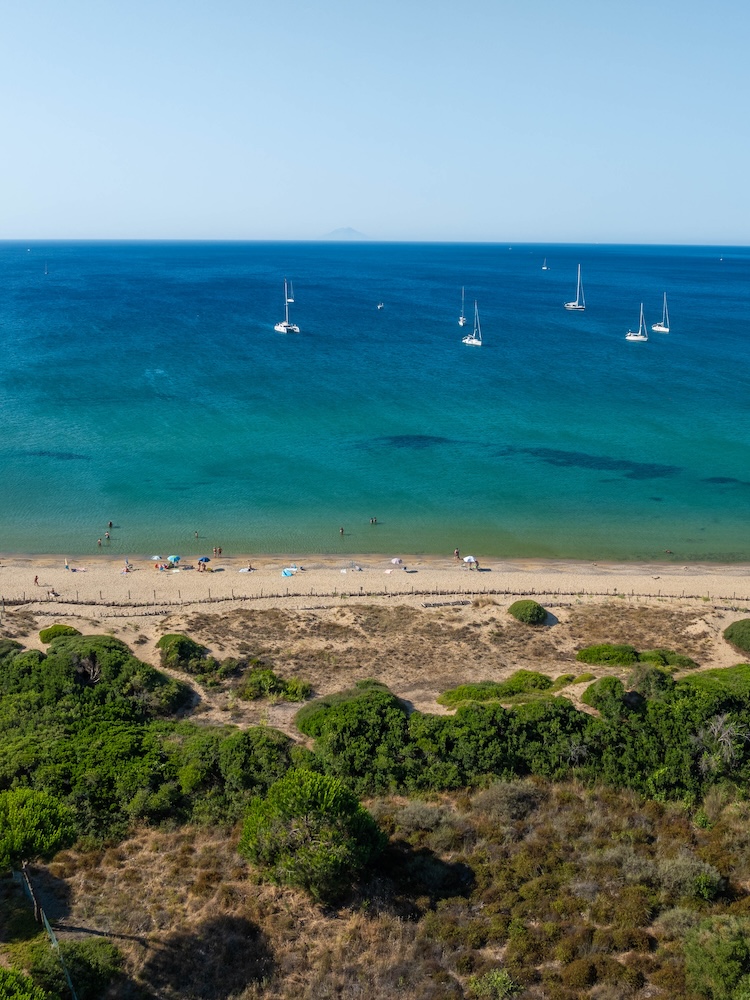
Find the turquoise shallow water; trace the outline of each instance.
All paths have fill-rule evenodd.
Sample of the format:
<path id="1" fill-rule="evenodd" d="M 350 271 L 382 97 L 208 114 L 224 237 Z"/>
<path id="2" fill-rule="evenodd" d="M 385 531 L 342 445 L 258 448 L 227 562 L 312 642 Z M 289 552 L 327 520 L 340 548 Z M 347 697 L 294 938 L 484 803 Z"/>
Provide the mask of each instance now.
<path id="1" fill-rule="evenodd" d="M 451 553 L 455 546 L 484 555 L 630 559 L 655 558 L 668 549 L 683 559 L 750 560 L 750 248 L 394 244 L 34 244 L 0 243 L 0 464 L 0 552 L 91 553 L 111 518 L 116 525 L 110 547 L 115 553 L 196 552 L 195 529 L 204 547 L 221 544 L 225 552 Z M 669 295 L 672 332 L 641 344 L 624 341 L 643 299 L 648 327 L 660 317 L 663 291 Z M 461 286 L 466 285 L 467 313 L 478 298 L 485 341 L 483 348 L 464 347 L 458 322 Z M 272 325 L 283 317 L 283 276 L 293 278 L 300 336 L 276 334 Z M 565 312 L 561 302 L 574 297 L 576 264 L 581 262 L 588 309 L 582 314 Z"/>

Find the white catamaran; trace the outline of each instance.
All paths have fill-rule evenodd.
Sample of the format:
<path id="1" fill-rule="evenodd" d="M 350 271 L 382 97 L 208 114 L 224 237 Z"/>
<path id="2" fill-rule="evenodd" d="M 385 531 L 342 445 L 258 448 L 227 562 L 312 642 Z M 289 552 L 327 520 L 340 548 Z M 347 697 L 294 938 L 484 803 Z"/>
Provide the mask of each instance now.
<path id="1" fill-rule="evenodd" d="M 289 321 L 289 304 L 294 302 L 293 291 L 293 287 L 285 277 L 284 284 L 285 316 L 284 321 L 277 323 L 274 327 L 275 331 L 282 333 L 299 333 L 300 329 L 297 325 L 293 324 Z"/>
<path id="2" fill-rule="evenodd" d="M 473 346 L 482 346 L 482 336 L 477 303 L 475 299 L 474 308 L 474 326 L 473 333 L 462 338 L 462 343 Z"/>
<path id="3" fill-rule="evenodd" d="M 663 299 L 663 311 L 662 320 L 652 325 L 652 331 L 659 333 L 670 333 L 668 308 L 667 303 L 667 296 L 665 291 Z"/>
<path id="4" fill-rule="evenodd" d="M 467 320 L 465 314 L 465 289 L 462 285 L 461 306 L 461 311 L 460 316 L 458 321 L 458 325 L 462 327 L 467 324 Z"/>
<path id="5" fill-rule="evenodd" d="M 577 274 L 577 286 L 576 297 L 574 301 L 564 303 L 564 307 L 566 310 L 577 311 L 581 311 L 585 310 L 585 299 L 581 277 L 581 266 L 579 263 Z"/>
<path id="6" fill-rule="evenodd" d="M 648 341 L 648 335 L 644 317 L 643 307 L 643 303 L 641 303 L 639 325 L 638 331 L 628 331 L 625 336 L 625 339 L 631 341 Z"/>

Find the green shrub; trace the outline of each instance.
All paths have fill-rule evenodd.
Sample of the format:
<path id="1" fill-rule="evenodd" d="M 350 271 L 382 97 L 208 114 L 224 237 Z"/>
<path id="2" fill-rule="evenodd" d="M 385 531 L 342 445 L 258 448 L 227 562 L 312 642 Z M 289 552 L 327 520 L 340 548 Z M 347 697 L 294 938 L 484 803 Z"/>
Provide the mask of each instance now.
<path id="1" fill-rule="evenodd" d="M 53 853 L 60 847 L 73 841 L 74 828 L 72 811 L 48 793 L 27 788 L 18 788 L 0 792 L 0 872 L 25 860 Z"/>
<path id="2" fill-rule="evenodd" d="M 653 663 L 658 666 L 668 666 L 679 669 L 695 669 L 699 666 L 694 660 L 687 656 L 664 648 L 655 648 L 657 649 L 643 651 L 639 653 L 639 660 L 643 662 L 648 662 Z"/>
<path id="3" fill-rule="evenodd" d="M 186 636 L 179 634 L 168 634 L 163 636 L 157 641 L 156 646 L 160 651 L 160 659 L 161 665 L 172 669 L 194 674 L 202 673 L 205 669 L 206 652 L 205 648 Z"/>
<path id="4" fill-rule="evenodd" d="M 326 773 L 339 777 L 360 794 L 377 794 L 404 786 L 408 771 L 414 759 L 409 738 L 409 722 L 404 705 L 383 685 L 374 681 L 360 681 L 353 688 L 315 700 L 298 711 L 295 720 L 301 731 L 316 738 L 314 753 L 317 762 Z"/>
<path id="5" fill-rule="evenodd" d="M 60 944 L 61 954 L 75 987 L 78 1000 L 98 1000 L 105 995 L 108 985 L 121 973 L 123 958 L 119 950 L 111 943 L 103 939 L 88 938 L 80 941 L 64 942 Z M 69 993 L 59 958 L 53 950 L 45 946 L 36 953 L 30 971 L 34 980 L 53 995 L 67 997 Z"/>
<path id="6" fill-rule="evenodd" d="M 627 645 L 597 644 L 582 648 L 577 654 L 576 660 L 594 665 L 609 666 L 629 666 L 638 662 L 638 654 L 634 647 Z"/>
<path id="7" fill-rule="evenodd" d="M 264 698 L 273 698 L 292 702 L 305 701 L 311 693 L 311 685 L 297 679 L 285 680 L 269 669 L 261 668 L 255 668 L 248 671 L 243 677 L 236 691 L 237 695 L 240 699 L 249 701 Z"/>
<path id="8" fill-rule="evenodd" d="M 462 685 L 441 694 L 437 699 L 438 703 L 450 707 L 469 701 L 481 702 L 495 700 L 506 700 L 522 694 L 544 691 L 551 689 L 553 685 L 550 677 L 538 672 L 526 670 L 517 670 L 506 681 L 497 682 L 487 681 Z"/>
<path id="9" fill-rule="evenodd" d="M 743 652 L 750 653 L 750 619 L 742 619 L 731 624 L 723 631 L 724 638 L 737 649 Z"/>
<path id="10" fill-rule="evenodd" d="M 675 688 L 675 682 L 670 674 L 656 666 L 638 664 L 628 677 L 626 684 L 629 689 L 636 692 L 646 699 L 662 699 L 669 696 Z"/>
<path id="11" fill-rule="evenodd" d="M 11 660 L 23 648 L 22 644 L 14 640 L 3 638 L 0 641 L 0 664 L 7 660 Z"/>
<path id="12" fill-rule="evenodd" d="M 531 625 L 542 625 L 546 620 L 547 616 L 547 612 L 545 608 L 535 601 L 530 599 L 525 599 L 514 602 L 508 609 L 508 613 L 520 622 Z"/>
<path id="13" fill-rule="evenodd" d="M 39 636 L 41 642 L 48 645 L 53 639 L 65 636 L 76 636 L 81 635 L 80 631 L 71 626 L 63 624 L 55 624 L 40 631 Z"/>
<path id="14" fill-rule="evenodd" d="M 554 679 L 552 686 L 550 690 L 555 692 L 573 683 L 577 682 L 574 674 L 567 673 L 560 675 Z"/>
<path id="15" fill-rule="evenodd" d="M 49 1000 L 53 999 L 40 987 L 35 985 L 31 978 L 16 970 L 0 967 L 0 1000 Z"/>
<path id="16" fill-rule="evenodd" d="M 571 683 L 577 684 L 588 683 L 596 679 L 596 675 L 592 673 L 588 672 L 583 672 L 575 677 L 574 681 Z"/>
<path id="17" fill-rule="evenodd" d="M 682 677 L 677 683 L 677 692 L 697 692 L 706 699 L 706 704 L 712 702 L 712 711 L 735 708 L 746 709 L 750 706 L 750 664 L 739 664 L 732 667 L 706 670 L 691 676 Z"/>
<path id="18" fill-rule="evenodd" d="M 492 969 L 482 975 L 473 975 L 469 977 L 468 984 L 470 995 L 478 1000 L 503 1000 L 520 992 L 522 988 L 510 975 L 505 969 Z"/>
<path id="19" fill-rule="evenodd" d="M 624 686 L 619 679 L 612 677 L 603 677 L 593 683 L 583 692 L 581 699 L 584 703 L 596 709 L 606 716 L 616 715 L 622 711 L 624 707 L 623 699 L 625 692 Z"/>
<path id="20" fill-rule="evenodd" d="M 365 866 L 378 855 L 386 842 L 373 819 L 339 780 L 308 771 L 294 770 L 270 787 L 266 797 L 253 799 L 244 822 L 239 851 L 247 859 L 258 866 L 272 882 L 305 889 L 315 900 L 330 900 L 342 897 Z"/>
<path id="21" fill-rule="evenodd" d="M 695 993 L 713 1000 L 736 1000 L 750 984 L 750 921 L 726 915 L 721 915 L 707 918 L 694 930 L 689 933 L 684 944 L 686 978 L 688 985 Z"/>

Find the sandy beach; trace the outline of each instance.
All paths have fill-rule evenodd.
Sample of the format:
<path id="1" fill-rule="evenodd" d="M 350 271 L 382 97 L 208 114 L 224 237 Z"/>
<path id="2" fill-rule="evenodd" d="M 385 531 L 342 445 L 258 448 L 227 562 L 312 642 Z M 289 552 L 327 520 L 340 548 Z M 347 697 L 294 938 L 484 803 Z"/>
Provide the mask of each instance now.
<path id="1" fill-rule="evenodd" d="M 452 558 L 409 557 L 321 557 L 304 560 L 279 557 L 212 557 L 203 572 L 189 558 L 165 570 L 166 559 L 130 559 L 127 573 L 123 558 L 99 554 L 87 560 L 67 560 L 59 556 L 0 556 L 0 596 L 7 606 L 25 605 L 40 613 L 58 615 L 82 606 L 99 608 L 102 618 L 116 609 L 169 608 L 207 603 L 270 604 L 299 607 L 313 599 L 342 600 L 363 596 L 424 604 L 453 596 L 471 598 L 479 596 L 599 597 L 614 596 L 750 603 L 750 565 L 597 563 L 544 560 L 485 560 L 478 554 L 479 566 Z"/>

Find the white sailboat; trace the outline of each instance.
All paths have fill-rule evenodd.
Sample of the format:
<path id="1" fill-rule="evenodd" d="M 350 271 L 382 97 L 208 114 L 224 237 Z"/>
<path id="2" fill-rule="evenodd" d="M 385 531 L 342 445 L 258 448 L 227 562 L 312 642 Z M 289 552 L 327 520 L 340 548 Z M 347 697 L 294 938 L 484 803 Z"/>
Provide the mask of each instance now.
<path id="1" fill-rule="evenodd" d="M 289 304 L 294 301 L 293 294 L 293 287 L 291 293 L 291 298 L 289 292 L 289 284 L 285 277 L 284 283 L 285 318 L 283 322 L 277 323 L 274 327 L 275 331 L 282 333 L 299 333 L 300 329 L 297 325 L 293 324 L 289 321 Z"/>
<path id="2" fill-rule="evenodd" d="M 474 326 L 473 333 L 462 338 L 462 343 L 473 346 L 482 346 L 482 336 L 477 303 L 475 299 L 474 308 Z"/>
<path id="3" fill-rule="evenodd" d="M 461 307 L 461 311 L 460 316 L 458 321 L 458 325 L 462 327 L 467 324 L 467 320 L 465 314 L 465 289 L 462 285 Z"/>
<path id="4" fill-rule="evenodd" d="M 541 269 L 546 271 L 547 270 L 549 269 L 547 264 L 547 260 L 545 256 L 542 267 Z"/>
<path id="5" fill-rule="evenodd" d="M 667 303 L 667 296 L 665 291 L 663 299 L 663 311 L 662 320 L 652 325 L 651 331 L 661 333 L 670 333 L 668 308 Z"/>
<path id="6" fill-rule="evenodd" d="M 648 335 L 644 317 L 643 306 L 641 302 L 640 310 L 639 331 L 628 331 L 626 334 L 625 339 L 631 341 L 648 341 Z"/>
<path id="7" fill-rule="evenodd" d="M 577 311 L 581 311 L 585 310 L 585 299 L 581 277 L 581 266 L 579 263 L 577 274 L 577 286 L 576 297 L 574 301 L 564 303 L 564 307 L 566 310 Z"/>

